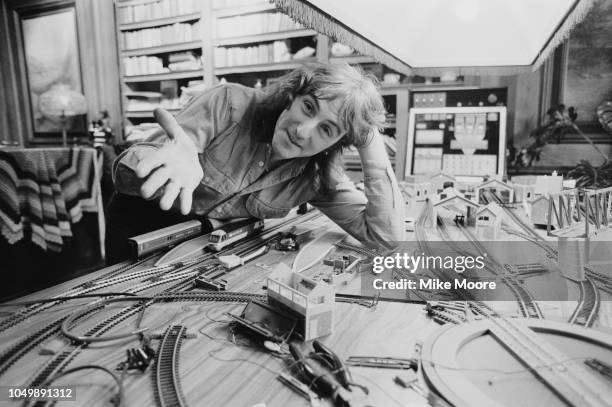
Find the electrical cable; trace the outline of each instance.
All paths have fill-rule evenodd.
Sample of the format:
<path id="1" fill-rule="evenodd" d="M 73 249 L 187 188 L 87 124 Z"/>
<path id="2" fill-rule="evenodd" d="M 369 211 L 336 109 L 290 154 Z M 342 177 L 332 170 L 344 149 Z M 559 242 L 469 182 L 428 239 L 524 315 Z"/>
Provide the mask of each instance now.
<path id="1" fill-rule="evenodd" d="M 28 306 L 38 304 L 60 301 L 65 301 L 77 299 L 88 298 L 106 297 L 117 296 L 128 296 L 132 297 L 137 295 L 133 293 L 123 292 L 105 292 L 101 293 L 81 294 L 73 296 L 67 296 L 50 298 L 46 298 L 34 300 L 14 302 L 4 303 L 0 303 L 0 307 L 24 306 Z"/>
<path id="2" fill-rule="evenodd" d="M 72 340 L 81 343 L 91 343 L 111 341 L 125 338 L 141 334 L 148 329 L 147 327 L 138 329 L 131 332 L 101 337 L 81 336 L 74 334 L 69 330 L 72 323 L 86 314 L 98 308 L 102 308 L 111 303 L 125 301 L 143 301 L 143 299 L 148 297 L 134 297 L 117 298 L 106 300 L 100 303 L 96 303 L 87 307 L 72 314 L 62 322 L 61 329 L 62 334 Z"/>
<path id="3" fill-rule="evenodd" d="M 121 407 L 123 404 L 123 384 L 121 379 L 114 373 L 108 369 L 102 366 L 94 365 L 82 365 L 64 371 L 53 376 L 45 381 L 40 387 L 46 387 L 58 379 L 71 373 L 78 371 L 90 369 L 99 370 L 103 371 L 110 375 L 114 379 L 118 386 L 118 390 L 116 398 L 113 402 L 116 407 Z"/>
<path id="4" fill-rule="evenodd" d="M 148 329 L 147 327 L 143 328 L 138 327 L 136 330 L 125 333 L 115 335 L 95 337 L 87 336 L 79 336 L 71 332 L 71 324 L 86 314 L 98 308 L 102 308 L 111 303 L 128 301 L 135 302 L 170 299 L 178 299 L 187 297 L 202 298 L 210 298 L 220 301 L 229 301 L 236 300 L 232 294 L 238 294 L 237 297 L 240 300 L 240 295 L 247 295 L 243 293 L 225 292 L 218 293 L 216 292 L 209 295 L 206 293 L 197 294 L 182 292 L 175 293 L 167 293 L 150 296 L 129 296 L 122 298 L 113 298 L 94 303 L 72 314 L 63 321 L 61 327 L 62 334 L 72 340 L 81 343 L 97 343 L 117 340 L 140 335 Z M 139 312 L 138 326 L 143 317 L 145 305 L 144 304 Z"/>
<path id="5" fill-rule="evenodd" d="M 580 360 L 584 361 L 590 358 L 587 357 L 573 357 L 575 358 L 570 358 L 560 361 L 542 365 L 509 371 L 505 371 L 500 369 L 492 368 L 464 368 L 446 365 L 429 360 L 425 359 L 419 359 L 423 363 L 427 363 L 435 367 L 438 367 L 442 369 L 466 372 L 496 372 L 505 375 L 510 375 L 523 373 L 528 372 L 534 372 L 540 369 L 546 369 L 557 366 L 562 366 L 568 362 Z"/>

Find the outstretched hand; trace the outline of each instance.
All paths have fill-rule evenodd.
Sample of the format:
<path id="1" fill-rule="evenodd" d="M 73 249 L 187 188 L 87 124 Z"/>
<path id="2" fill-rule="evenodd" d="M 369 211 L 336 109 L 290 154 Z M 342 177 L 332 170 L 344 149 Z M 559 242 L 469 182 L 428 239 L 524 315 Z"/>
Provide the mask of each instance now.
<path id="1" fill-rule="evenodd" d="M 153 197 L 159 189 L 163 188 L 159 204 L 162 210 L 169 210 L 177 198 L 179 198 L 181 213 L 185 215 L 191 211 L 193 193 L 204 175 L 198 158 L 198 152 L 195 144 L 184 131 L 173 116 L 164 109 L 157 108 L 154 112 L 155 119 L 167 134 L 169 141 L 156 151 L 142 158 L 134 170 L 138 178 L 146 178 L 140 189 L 141 196 L 146 199 Z"/>

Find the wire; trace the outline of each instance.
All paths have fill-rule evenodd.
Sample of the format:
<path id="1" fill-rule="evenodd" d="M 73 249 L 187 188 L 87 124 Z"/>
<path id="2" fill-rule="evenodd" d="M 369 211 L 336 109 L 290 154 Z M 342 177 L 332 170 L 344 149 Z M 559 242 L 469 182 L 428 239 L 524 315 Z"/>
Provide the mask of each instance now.
<path id="1" fill-rule="evenodd" d="M 70 330 L 70 326 L 73 322 L 82 317 L 86 314 L 96 309 L 104 307 L 111 303 L 123 301 L 142 301 L 142 297 L 133 296 L 135 297 L 118 298 L 106 300 L 89 306 L 72 314 L 63 321 L 61 327 L 61 331 L 63 335 L 74 341 L 88 343 L 112 341 L 115 340 L 122 339 L 136 335 L 140 335 L 149 328 L 142 328 L 126 333 L 102 337 L 80 336 L 73 334 Z"/>
<path id="2" fill-rule="evenodd" d="M 60 378 L 74 372 L 84 370 L 90 369 L 99 370 L 103 371 L 110 375 L 118 385 L 118 390 L 116 398 L 114 402 L 113 402 L 117 407 L 121 407 L 123 404 L 123 381 L 114 373 L 108 369 L 102 366 L 94 365 L 82 365 L 64 371 L 53 376 L 45 381 L 41 386 L 42 387 L 48 386 L 55 381 Z"/>
<path id="3" fill-rule="evenodd" d="M 72 314 L 62 322 L 61 329 L 62 334 L 74 341 L 88 343 L 112 341 L 125 338 L 136 335 L 140 335 L 149 328 L 141 328 L 138 326 L 136 330 L 126 333 L 115 335 L 102 337 L 80 336 L 73 334 L 70 330 L 70 325 L 88 313 L 112 303 L 117 302 L 129 301 L 136 302 L 188 298 L 188 297 L 201 298 L 206 298 L 210 297 L 215 301 L 233 301 L 237 299 L 232 297 L 235 292 L 229 292 L 215 293 L 210 296 L 193 294 L 182 292 L 173 292 L 149 296 L 130 296 L 122 298 L 117 298 L 107 299 L 93 304 Z M 143 304 L 138 316 L 137 323 L 139 325 L 143 317 L 144 309 L 147 305 Z"/>
<path id="4" fill-rule="evenodd" d="M 14 302 L 4 303 L 0 303 L 0 307 L 24 306 L 28 306 L 38 304 L 60 301 L 66 301 L 75 299 L 103 297 L 118 296 L 137 296 L 133 293 L 121 292 L 106 292 L 104 293 L 80 294 L 81 295 L 59 297 L 38 299 L 36 300 Z"/>
<path id="5" fill-rule="evenodd" d="M 584 361 L 588 359 L 587 357 L 576 357 L 574 358 L 569 358 L 561 361 L 548 364 L 542 365 L 510 371 L 505 371 L 500 369 L 490 368 L 464 368 L 446 365 L 429 360 L 421 359 L 421 363 L 427 363 L 435 367 L 438 367 L 442 369 L 466 372 L 495 372 L 506 375 L 510 375 L 523 373 L 528 372 L 534 372 L 540 369 L 544 369 L 551 368 L 557 366 L 562 366 L 568 362 L 580 360 Z"/>
<path id="6" fill-rule="evenodd" d="M 257 366 L 262 368 L 267 371 L 275 375 L 278 375 L 288 368 L 285 368 L 279 371 L 276 371 L 262 364 L 248 359 L 242 358 L 224 359 L 217 356 L 214 354 L 224 349 L 219 347 L 219 349 L 213 350 L 208 352 L 209 356 L 216 360 L 226 362 L 246 362 Z"/>
<path id="7" fill-rule="evenodd" d="M 353 371 L 352 373 L 357 376 L 359 376 L 364 379 L 366 380 L 377 388 L 386 396 L 390 399 L 394 401 L 397 405 L 401 406 L 405 406 L 405 402 L 402 402 L 393 397 L 391 394 L 378 384 L 370 378 L 365 375 Z"/>

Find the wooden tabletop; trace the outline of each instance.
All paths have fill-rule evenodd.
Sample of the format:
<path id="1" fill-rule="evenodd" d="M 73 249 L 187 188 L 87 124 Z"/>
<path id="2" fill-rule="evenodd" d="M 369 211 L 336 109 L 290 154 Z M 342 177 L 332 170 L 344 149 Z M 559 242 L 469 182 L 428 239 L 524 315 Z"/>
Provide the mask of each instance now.
<path id="1" fill-rule="evenodd" d="M 246 304 L 218 301 L 182 301 L 178 302 L 156 302 L 146 308 L 138 326 L 148 328 L 146 332 L 157 339 L 171 325 L 184 325 L 189 335 L 182 343 L 179 362 L 180 382 L 187 406 L 227 406 L 307 406 L 309 402 L 276 379 L 279 373 L 292 371 L 292 358 L 275 356 L 259 344 L 230 328 L 228 313 L 239 314 Z M 441 328 L 427 314 L 423 304 L 379 301 L 374 307 L 353 303 L 336 303 L 334 332 L 321 340 L 343 359 L 353 356 L 369 356 L 411 358 L 420 344 Z M 1 386 L 27 386 L 52 361 L 63 352 L 76 351 L 66 368 L 92 364 L 103 366 L 114 371 L 117 365 L 126 359 L 126 349 L 138 347 L 140 343 L 136 337 L 78 347 L 56 330 L 42 339 L 4 371 L 0 370 Z M 19 300 L 41 299 L 68 293 L 75 287 L 87 288 L 88 282 L 115 282 L 92 292 L 115 292 L 142 287 L 178 272 L 188 272 L 196 268 L 198 263 L 183 269 L 152 268 L 158 254 L 141 263 L 125 262 L 32 294 Z M 427 405 L 421 395 L 394 383 L 395 375 L 408 381 L 416 377 L 413 371 L 352 367 L 351 371 L 356 382 L 369 387 L 370 395 L 361 397 L 358 389 L 353 391 L 363 405 L 386 406 Z M 54 305 L 0 332 L 0 355 L 16 352 L 23 340 L 98 299 L 89 298 L 69 301 Z M 291 265 L 297 253 L 271 250 L 268 253 L 233 271 L 225 277 L 228 281 L 228 291 L 265 294 L 265 278 L 279 261 Z M 57 405 L 108 406 L 117 389 L 111 377 L 101 372 L 92 370 L 66 375 L 52 385 L 76 386 L 77 403 L 65 401 Z M 145 373 L 128 373 L 124 379 L 125 406 L 151 406 L 156 404 L 150 367 Z M 74 333 L 83 335 L 98 324 L 132 305 L 128 302 L 117 302 L 83 318 L 72 328 Z M 137 327 L 139 316 L 135 314 L 109 328 L 103 335 L 111 335 L 133 331 Z M 547 304 L 547 316 L 560 321 L 567 320 L 575 306 L 568 304 Z M 330 222 L 322 217 L 315 221 L 325 226 L 316 233 L 327 234 L 321 241 L 330 241 L 330 233 L 343 234 Z M 609 330 L 611 312 L 609 305 L 603 305 L 597 329 Z M 178 280 L 142 290 L 138 295 L 154 295 L 175 284 Z M 23 307 L 2 307 L 1 327 Z M 360 290 L 359 275 L 340 291 L 358 294 Z M 304 273 L 314 273 L 326 266 L 318 264 Z M 40 354 L 44 349 L 56 349 L 53 355 Z M 311 256 L 322 249 L 310 246 Z M 154 338 L 151 343 L 156 350 L 160 341 Z M 189 281 L 194 277 L 186 275 L 182 280 Z M 134 277 L 124 281 L 117 280 L 127 276 Z M 332 405 L 328 400 L 322 405 Z"/>

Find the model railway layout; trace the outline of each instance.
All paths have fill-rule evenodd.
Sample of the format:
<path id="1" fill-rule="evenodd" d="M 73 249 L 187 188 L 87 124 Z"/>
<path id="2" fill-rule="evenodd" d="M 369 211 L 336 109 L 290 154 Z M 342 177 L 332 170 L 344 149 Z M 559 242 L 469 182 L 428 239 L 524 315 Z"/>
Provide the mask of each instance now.
<path id="1" fill-rule="evenodd" d="M 609 326 L 609 309 L 600 305 L 612 295 L 612 280 L 602 270 L 586 266 L 584 280 L 566 280 L 574 307 L 541 305 L 528 282 L 555 272 L 547 263 L 509 264 L 507 260 L 497 257 L 454 208 L 433 210 L 432 201 L 424 201 L 415 223 L 414 232 L 408 236 L 422 255 L 433 255 L 441 246 L 454 255 L 489 256 L 481 278 L 497 282 L 509 294 L 509 301 L 492 301 L 466 289 L 435 290 L 426 294 L 410 289 L 397 296 L 362 291 L 363 273 L 371 273 L 372 258 L 394 254 L 362 247 L 316 211 L 271 222 L 245 224 L 211 234 L 213 247 L 158 266 L 153 265 L 167 252 L 157 252 L 139 260 L 115 265 L 83 278 L 31 295 L 4 309 L 6 316 L 0 322 L 0 376 L 2 383 L 25 387 L 76 383 L 80 405 L 97 406 L 117 405 L 132 406 L 258 405 L 307 405 L 313 389 L 302 388 L 287 377 L 297 374 L 283 343 L 268 348 L 225 315 L 238 314 L 246 304 L 267 302 L 267 277 L 278 273 L 277 265 L 283 263 L 290 268 L 301 252 L 280 249 L 279 240 L 299 228 L 302 250 L 313 250 L 309 242 L 333 241 L 320 253 L 311 253 L 307 258 L 321 259 L 305 267 L 297 266 L 315 287 L 323 276 L 335 285 L 334 331 L 323 339 L 343 359 L 365 355 L 381 358 L 395 357 L 415 360 L 416 380 L 405 386 L 397 385 L 405 373 L 388 368 L 351 367 L 354 376 L 371 390 L 367 395 L 354 390 L 357 401 L 366 405 L 403 405 L 436 399 L 440 405 L 476 405 L 492 396 L 481 388 L 470 402 L 457 386 L 473 387 L 480 379 L 460 370 L 445 371 L 443 365 L 458 363 L 450 352 L 445 360 L 437 350 L 442 343 L 451 350 L 464 332 L 486 332 L 496 338 L 497 346 L 484 339 L 472 350 L 502 347 L 489 362 L 485 351 L 472 355 L 484 369 L 521 370 L 542 386 L 525 389 L 525 397 L 554 399 L 560 405 L 604 406 L 611 389 L 602 374 L 583 363 L 566 361 L 595 359 L 599 366 L 612 366 L 612 341 L 598 330 Z M 483 199 L 500 204 L 507 216 L 502 230 L 505 238 L 533 245 L 551 262 L 558 260 L 558 251 L 523 219 L 519 209 L 504 205 L 497 193 L 484 190 Z M 578 341 L 571 351 L 554 347 L 535 327 L 554 320 L 556 336 L 568 335 Z M 92 363 L 112 369 L 122 386 L 107 386 L 108 379 L 95 370 L 71 380 L 63 374 Z M 394 279 L 433 278 L 448 282 L 453 275 L 436 266 L 418 274 L 394 269 Z M 14 405 L 70 405 L 68 401 L 20 400 Z M 599 339 L 594 349 L 576 339 L 591 335 Z M 522 391 L 522 381 L 503 383 L 516 391 Z M 511 400 L 495 402 L 498 406 L 514 405 Z M 540 366 L 558 366 L 565 370 L 544 369 Z M 284 382 L 273 379 L 280 374 Z"/>

